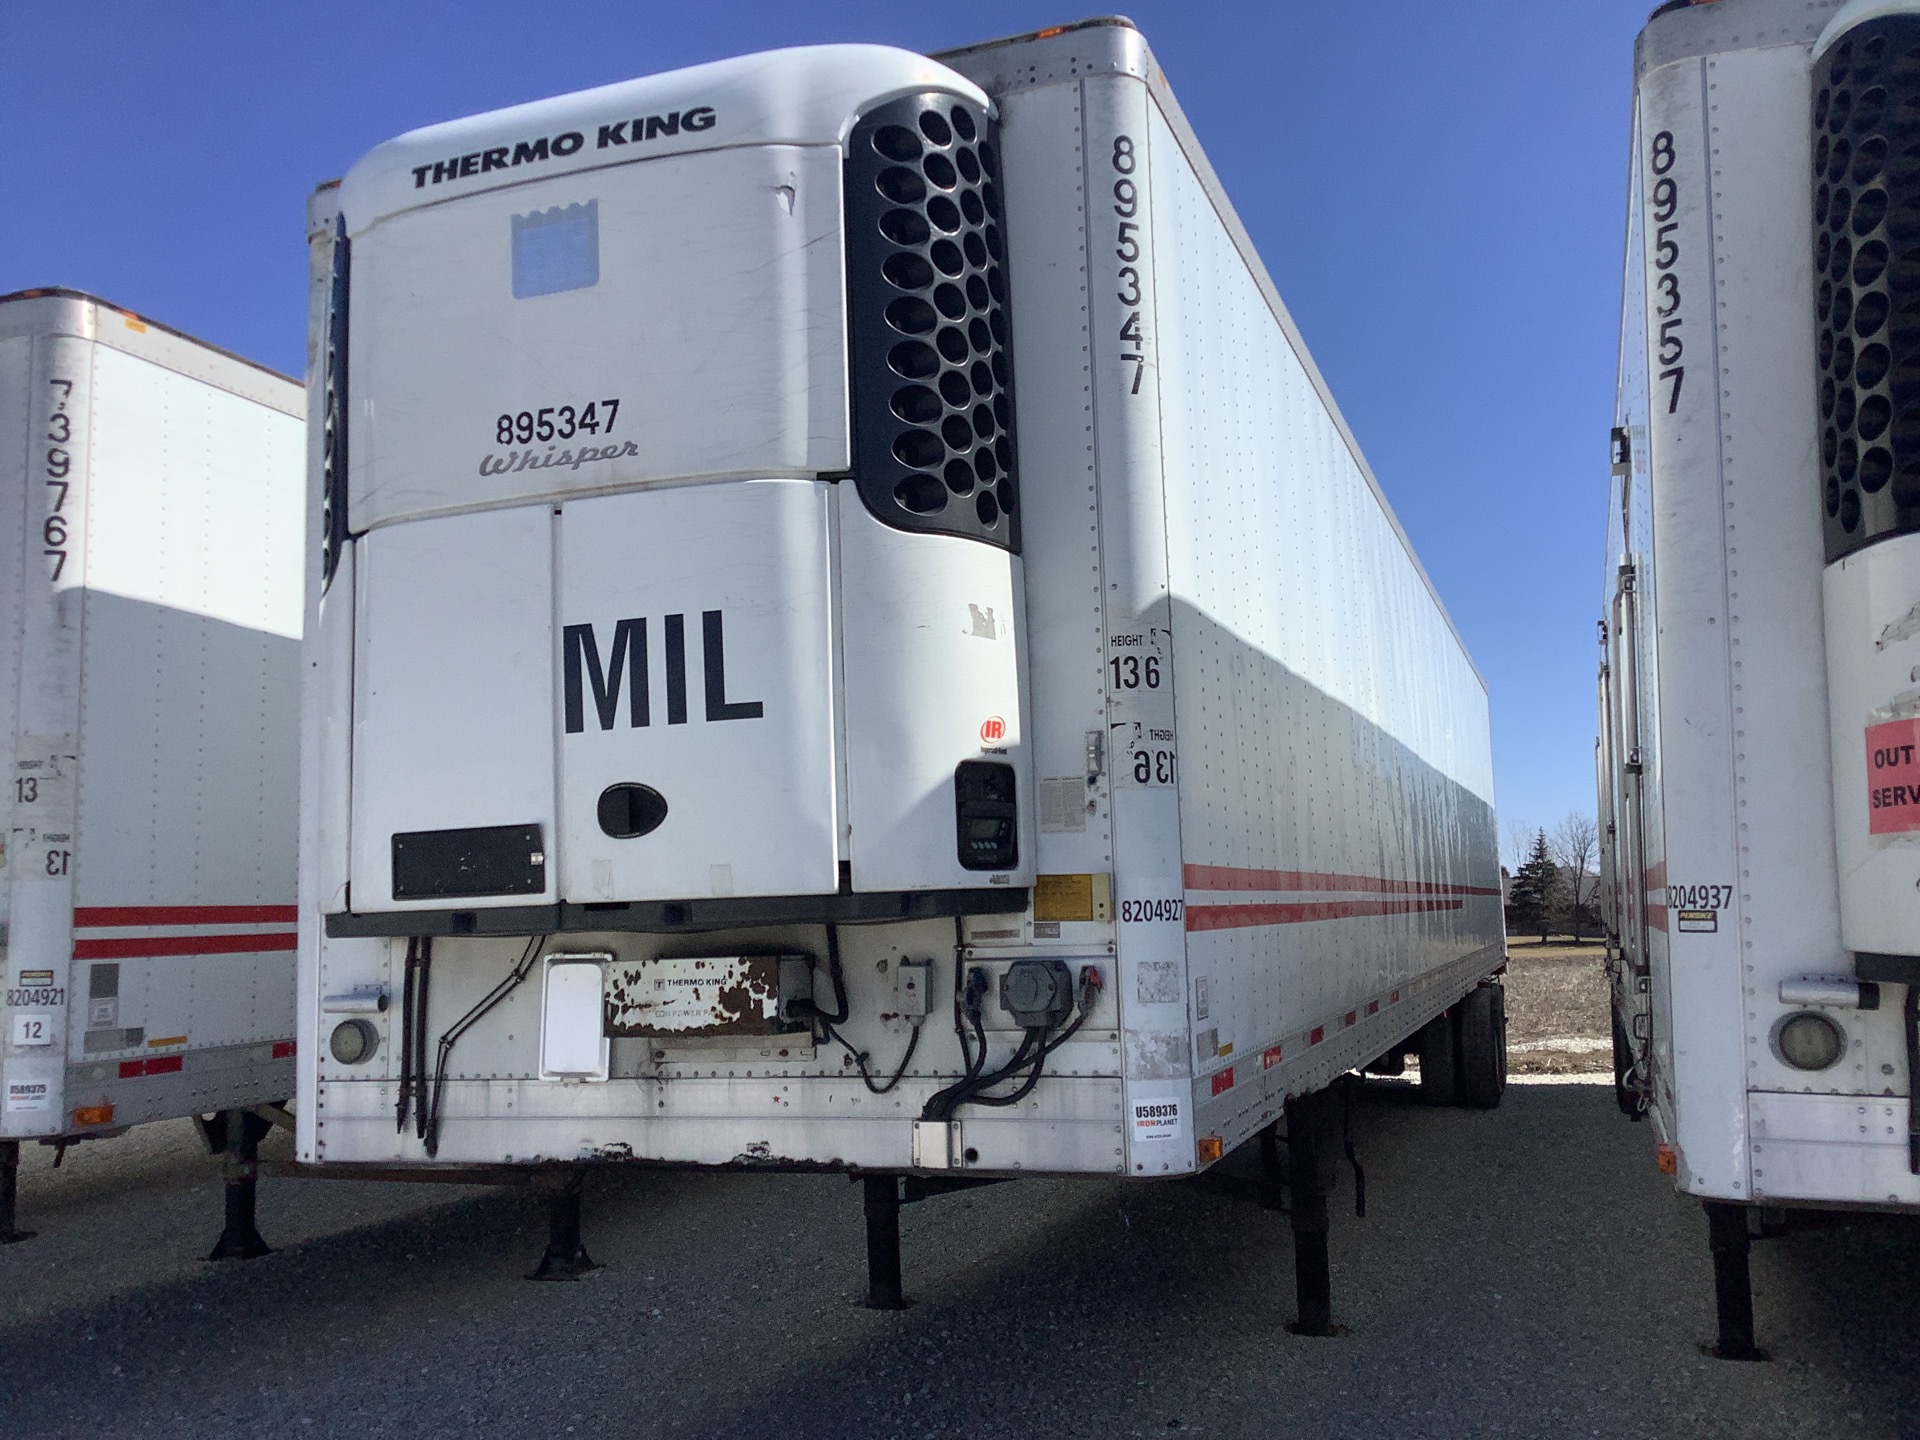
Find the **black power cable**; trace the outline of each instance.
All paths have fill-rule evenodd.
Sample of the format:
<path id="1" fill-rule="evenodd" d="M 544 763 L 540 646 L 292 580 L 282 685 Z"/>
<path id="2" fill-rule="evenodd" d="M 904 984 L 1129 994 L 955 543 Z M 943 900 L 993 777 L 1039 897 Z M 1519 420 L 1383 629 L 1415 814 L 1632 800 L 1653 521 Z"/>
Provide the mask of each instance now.
<path id="1" fill-rule="evenodd" d="M 420 1132 L 429 1157 L 437 1156 L 439 1115 L 450 1054 L 457 1041 L 476 1023 L 499 1004 L 527 978 L 540 948 L 547 937 L 537 936 L 530 939 L 523 955 L 506 977 L 440 1037 L 431 1087 L 424 1085 L 420 1106 Z M 423 1072 L 425 1057 L 425 987 L 423 978 L 422 989 L 420 1059 Z"/>

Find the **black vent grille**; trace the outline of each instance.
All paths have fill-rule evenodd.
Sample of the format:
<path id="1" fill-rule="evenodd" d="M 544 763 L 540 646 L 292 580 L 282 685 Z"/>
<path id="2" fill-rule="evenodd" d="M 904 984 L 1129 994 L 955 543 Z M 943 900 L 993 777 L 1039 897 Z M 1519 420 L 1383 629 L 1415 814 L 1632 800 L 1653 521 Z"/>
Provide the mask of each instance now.
<path id="1" fill-rule="evenodd" d="M 347 328 L 350 270 L 350 246 L 342 217 L 336 233 L 328 305 L 324 363 L 320 537 L 323 592 L 331 582 L 347 532 Z"/>
<path id="2" fill-rule="evenodd" d="M 982 110 L 950 94 L 931 92 L 895 100 L 862 116 L 849 139 L 845 178 L 855 479 L 864 503 L 883 522 L 901 529 L 962 535 L 1018 550 L 1018 505 L 1004 247 L 996 131 Z"/>
<path id="3" fill-rule="evenodd" d="M 1920 16 L 1894 16 L 1858 25 L 1816 62 L 1813 71 L 1813 198 L 1822 506 L 1826 557 L 1829 562 L 1889 536 L 1920 530 Z"/>

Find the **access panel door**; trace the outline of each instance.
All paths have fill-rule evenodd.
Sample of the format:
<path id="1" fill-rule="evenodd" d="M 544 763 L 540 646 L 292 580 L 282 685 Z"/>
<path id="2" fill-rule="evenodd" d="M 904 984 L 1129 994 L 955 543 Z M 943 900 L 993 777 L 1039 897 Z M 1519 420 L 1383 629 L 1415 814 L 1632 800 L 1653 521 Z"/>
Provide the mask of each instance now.
<path id="1" fill-rule="evenodd" d="M 831 566 L 826 485 L 801 479 L 717 483 L 568 502 L 559 517 L 557 560 L 561 899 L 579 903 L 832 893 L 837 887 L 839 809 L 834 744 Z"/>
<path id="2" fill-rule="evenodd" d="M 356 912 L 525 905 L 552 901 L 553 753 L 552 517 L 548 506 L 534 505 L 380 527 L 361 540 L 354 687 L 351 902 Z"/>

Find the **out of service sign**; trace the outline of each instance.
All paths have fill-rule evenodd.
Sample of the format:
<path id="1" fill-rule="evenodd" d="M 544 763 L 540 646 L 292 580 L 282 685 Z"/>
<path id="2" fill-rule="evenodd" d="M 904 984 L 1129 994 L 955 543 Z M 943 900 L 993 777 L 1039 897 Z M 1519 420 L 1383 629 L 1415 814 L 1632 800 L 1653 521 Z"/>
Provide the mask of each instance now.
<path id="1" fill-rule="evenodd" d="M 1870 834 L 1889 834 L 1920 830 L 1920 719 L 1907 718 L 1870 725 L 1865 730 Z"/>

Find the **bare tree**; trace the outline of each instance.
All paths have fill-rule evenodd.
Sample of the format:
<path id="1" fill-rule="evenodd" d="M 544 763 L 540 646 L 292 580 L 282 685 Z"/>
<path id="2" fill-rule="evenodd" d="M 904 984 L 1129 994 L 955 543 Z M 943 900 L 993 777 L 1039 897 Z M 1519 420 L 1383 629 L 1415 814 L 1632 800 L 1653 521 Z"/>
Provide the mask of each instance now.
<path id="1" fill-rule="evenodd" d="M 1596 898 L 1599 880 L 1598 869 L 1598 830 L 1594 818 L 1575 812 L 1570 812 L 1556 827 L 1551 838 L 1551 847 L 1554 860 L 1563 873 L 1566 899 L 1569 905 L 1571 929 L 1575 940 L 1580 939 L 1583 916 Z"/>
<path id="2" fill-rule="evenodd" d="M 1510 819 L 1506 822 L 1502 859 L 1510 873 L 1517 873 L 1526 862 L 1534 846 L 1536 827 L 1517 819 Z"/>

